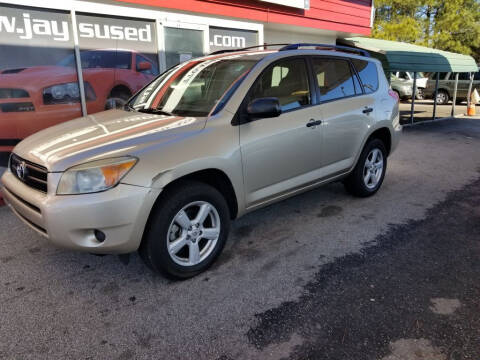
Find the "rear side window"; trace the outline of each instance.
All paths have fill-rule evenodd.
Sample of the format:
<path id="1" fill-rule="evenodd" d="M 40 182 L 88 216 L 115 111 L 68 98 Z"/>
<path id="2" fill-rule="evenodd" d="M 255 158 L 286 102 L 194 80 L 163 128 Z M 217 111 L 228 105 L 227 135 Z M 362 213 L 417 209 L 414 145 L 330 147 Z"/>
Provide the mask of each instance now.
<path id="1" fill-rule="evenodd" d="M 359 75 L 364 87 L 365 93 L 369 94 L 374 92 L 378 89 L 379 83 L 377 68 L 376 64 L 374 62 L 356 59 L 351 59 Z"/>
<path id="2" fill-rule="evenodd" d="M 474 75 L 474 80 L 479 81 L 480 79 L 480 72 L 476 72 Z"/>
<path id="3" fill-rule="evenodd" d="M 335 59 L 313 58 L 313 71 L 320 91 L 321 101 L 329 101 L 339 99 L 356 95 L 354 79 L 349 62 L 347 60 Z"/>

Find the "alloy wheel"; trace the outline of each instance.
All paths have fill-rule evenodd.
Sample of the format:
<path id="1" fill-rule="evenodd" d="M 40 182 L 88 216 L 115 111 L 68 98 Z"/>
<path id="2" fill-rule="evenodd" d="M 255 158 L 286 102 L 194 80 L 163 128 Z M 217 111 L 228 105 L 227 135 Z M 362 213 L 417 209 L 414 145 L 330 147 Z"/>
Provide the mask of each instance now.
<path id="1" fill-rule="evenodd" d="M 442 104 L 446 104 L 447 101 L 447 97 L 445 93 L 443 92 L 439 92 L 437 95 L 437 104 L 444 105 Z"/>
<path id="2" fill-rule="evenodd" d="M 197 201 L 184 206 L 174 217 L 169 227 L 167 234 L 167 244 L 168 252 L 173 261 L 178 264 L 184 266 L 193 266 L 198 264 L 205 260 L 213 251 L 219 238 L 221 225 L 219 213 L 213 205 L 204 201 Z"/>
<path id="3" fill-rule="evenodd" d="M 369 189 L 375 189 L 379 182 L 382 176 L 384 169 L 384 164 L 382 151 L 377 148 L 373 148 L 369 153 L 365 161 L 363 173 L 363 177 L 365 186 Z"/>

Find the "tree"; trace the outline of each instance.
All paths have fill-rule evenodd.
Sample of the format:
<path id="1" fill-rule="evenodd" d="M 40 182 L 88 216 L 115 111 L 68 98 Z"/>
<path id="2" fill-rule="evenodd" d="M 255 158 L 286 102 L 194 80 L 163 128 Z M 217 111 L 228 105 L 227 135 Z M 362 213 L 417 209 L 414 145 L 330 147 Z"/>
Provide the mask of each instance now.
<path id="1" fill-rule="evenodd" d="M 372 34 L 375 38 L 413 43 L 420 38 L 423 32 L 423 29 L 417 15 L 418 1 L 414 0 L 380 0 L 376 1 L 377 7 L 374 28 Z"/>
<path id="2" fill-rule="evenodd" d="M 376 0 L 376 17 L 372 35 L 377 38 L 407 42 L 475 56 L 480 61 L 480 55 L 478 50 L 480 46 L 480 0 Z"/>

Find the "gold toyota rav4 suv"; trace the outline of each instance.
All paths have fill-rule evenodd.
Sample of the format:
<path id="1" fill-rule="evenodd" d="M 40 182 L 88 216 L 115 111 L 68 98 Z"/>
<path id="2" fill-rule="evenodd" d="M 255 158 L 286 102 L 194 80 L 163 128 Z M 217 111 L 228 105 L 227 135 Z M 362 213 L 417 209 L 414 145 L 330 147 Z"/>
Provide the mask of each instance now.
<path id="1" fill-rule="evenodd" d="M 122 110 L 111 110 L 73 120 L 41 131 L 25 139 L 14 148 L 8 168 L 2 178 L 4 199 L 19 218 L 55 245 L 95 253 L 128 253 L 138 250 L 146 263 L 155 270 L 176 278 L 191 277 L 206 269 L 220 254 L 228 236 L 230 221 L 246 213 L 331 181 L 342 180 L 350 194 L 363 197 L 373 195 L 381 187 L 387 167 L 387 158 L 397 146 L 401 130 L 399 123 L 398 98 L 390 89 L 380 63 L 355 49 L 312 44 L 292 44 L 278 50 L 222 52 L 184 62 L 160 75 L 133 97 Z"/>

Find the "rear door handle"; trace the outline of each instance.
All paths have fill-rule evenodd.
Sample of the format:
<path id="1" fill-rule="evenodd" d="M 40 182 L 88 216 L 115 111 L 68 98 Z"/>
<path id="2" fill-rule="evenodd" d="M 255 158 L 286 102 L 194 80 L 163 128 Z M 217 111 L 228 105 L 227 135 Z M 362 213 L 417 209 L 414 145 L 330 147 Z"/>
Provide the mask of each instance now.
<path id="1" fill-rule="evenodd" d="M 315 128 L 317 126 L 322 124 L 322 120 L 320 120 L 310 119 L 310 121 L 305 125 L 310 128 L 311 127 Z"/>
<path id="2" fill-rule="evenodd" d="M 369 107 L 365 108 L 362 112 L 365 114 L 368 114 L 372 112 L 373 112 L 373 108 L 368 108 Z"/>

